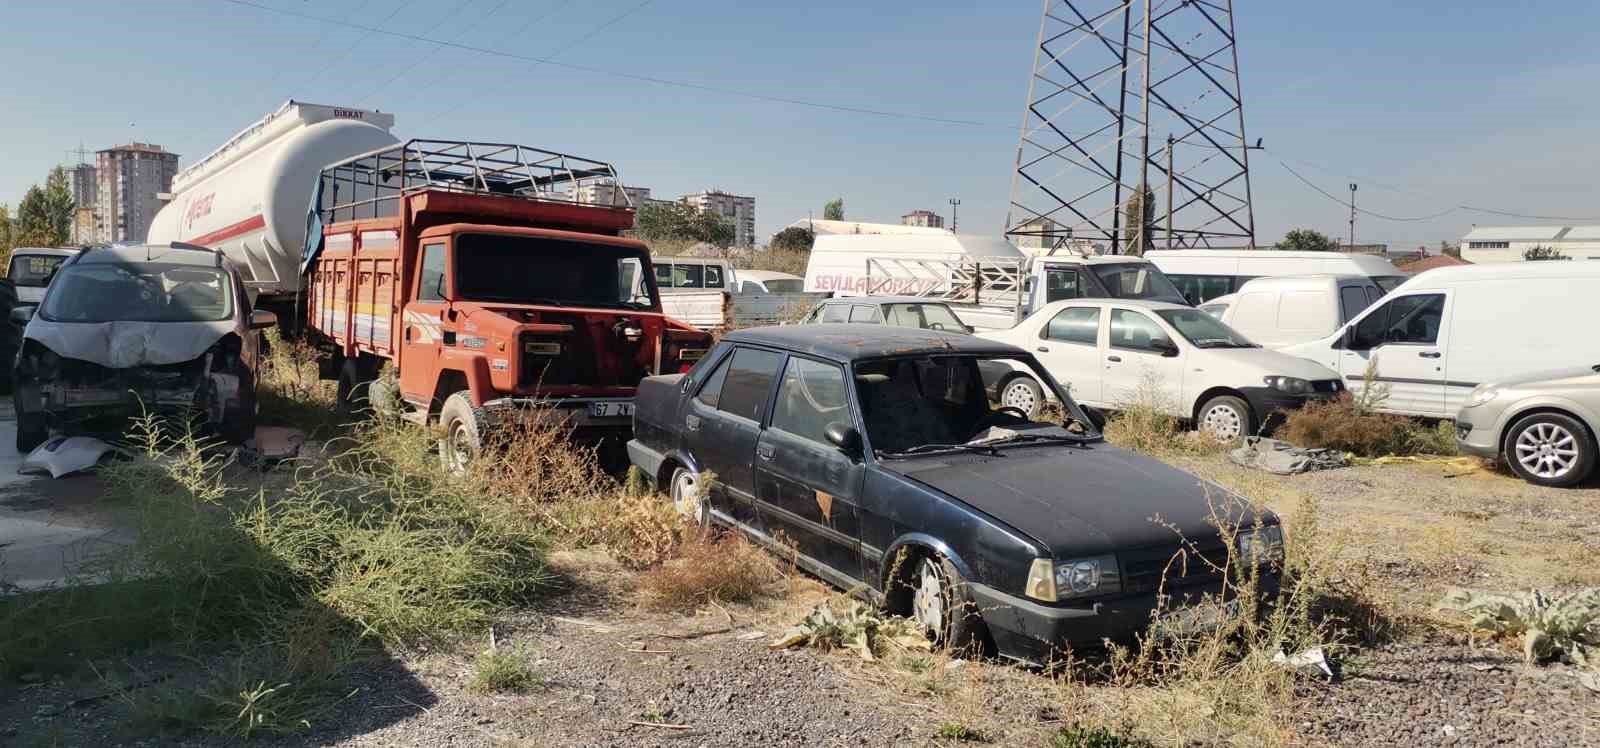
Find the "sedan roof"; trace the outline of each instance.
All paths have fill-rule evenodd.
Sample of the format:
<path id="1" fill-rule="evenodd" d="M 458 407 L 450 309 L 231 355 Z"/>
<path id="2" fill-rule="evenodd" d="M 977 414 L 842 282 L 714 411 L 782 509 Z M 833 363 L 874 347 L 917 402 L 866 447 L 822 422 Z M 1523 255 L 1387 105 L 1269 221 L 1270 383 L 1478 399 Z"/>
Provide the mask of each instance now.
<path id="1" fill-rule="evenodd" d="M 998 354 L 1015 355 L 1023 351 L 1011 345 L 963 334 L 877 324 L 822 323 L 812 324 L 757 327 L 738 330 L 722 336 L 725 341 L 775 347 L 813 355 L 840 362 L 844 362 L 897 355 L 940 354 Z"/>

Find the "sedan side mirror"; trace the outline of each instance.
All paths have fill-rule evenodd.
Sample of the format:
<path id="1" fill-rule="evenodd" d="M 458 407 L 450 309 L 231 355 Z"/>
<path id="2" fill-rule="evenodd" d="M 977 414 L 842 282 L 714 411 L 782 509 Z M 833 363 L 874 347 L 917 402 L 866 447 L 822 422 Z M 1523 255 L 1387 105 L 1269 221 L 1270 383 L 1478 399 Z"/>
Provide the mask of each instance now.
<path id="1" fill-rule="evenodd" d="M 859 455 L 862 447 L 860 432 L 854 427 L 838 421 L 827 424 L 824 434 L 829 442 L 850 456 L 854 457 Z"/>
<path id="2" fill-rule="evenodd" d="M 12 309 L 9 315 L 10 321 L 19 324 L 25 325 L 31 320 L 35 313 L 36 307 L 32 306 L 20 306 Z"/>
<path id="3" fill-rule="evenodd" d="M 265 310 L 253 310 L 250 322 L 250 329 L 255 330 L 261 330 L 273 327 L 278 324 L 278 320 L 277 315 L 273 312 Z"/>
<path id="4" fill-rule="evenodd" d="M 1168 339 L 1162 338 L 1156 338 L 1151 341 L 1152 348 L 1158 352 L 1164 357 L 1177 357 L 1180 351 L 1176 343 Z"/>

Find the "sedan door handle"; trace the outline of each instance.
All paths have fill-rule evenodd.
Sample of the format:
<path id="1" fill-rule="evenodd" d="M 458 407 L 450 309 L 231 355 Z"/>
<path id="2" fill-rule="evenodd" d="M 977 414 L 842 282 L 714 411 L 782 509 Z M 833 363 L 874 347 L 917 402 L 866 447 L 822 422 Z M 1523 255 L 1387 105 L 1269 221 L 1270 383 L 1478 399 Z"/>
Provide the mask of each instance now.
<path id="1" fill-rule="evenodd" d="M 1441 353 L 1436 351 L 1423 351 L 1418 354 L 1421 358 L 1437 359 L 1441 357 Z"/>
<path id="2" fill-rule="evenodd" d="M 765 460 L 771 460 L 775 455 L 775 448 L 771 445 L 760 445 L 757 449 L 757 454 L 760 459 Z"/>
<path id="3" fill-rule="evenodd" d="M 1116 362 L 1120 363 L 1122 360 L 1120 356 L 1115 355 L 1111 355 L 1107 357 L 1108 361 L 1112 362 Z"/>

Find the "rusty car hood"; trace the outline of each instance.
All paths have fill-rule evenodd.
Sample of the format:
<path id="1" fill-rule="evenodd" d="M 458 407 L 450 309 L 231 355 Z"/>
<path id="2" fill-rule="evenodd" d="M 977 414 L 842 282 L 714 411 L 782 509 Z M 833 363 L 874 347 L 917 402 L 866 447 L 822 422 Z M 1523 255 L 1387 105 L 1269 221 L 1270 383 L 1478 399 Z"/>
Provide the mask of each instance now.
<path id="1" fill-rule="evenodd" d="M 62 323 L 34 317 L 25 328 L 24 337 L 35 341 L 63 357 L 82 360 L 115 369 L 182 363 L 198 358 L 225 335 L 235 330 L 235 320 L 183 322 L 154 322 L 120 321 L 92 323 Z"/>
<path id="2" fill-rule="evenodd" d="M 998 456 L 964 453 L 891 460 L 879 463 L 885 468 L 940 491 L 1034 538 L 1061 558 L 1178 544 L 1184 539 L 1201 542 L 1218 537 L 1214 517 L 1250 524 L 1248 505 L 1239 495 L 1154 459 L 1100 442 L 1078 446 L 1042 445 L 1004 448 Z"/>

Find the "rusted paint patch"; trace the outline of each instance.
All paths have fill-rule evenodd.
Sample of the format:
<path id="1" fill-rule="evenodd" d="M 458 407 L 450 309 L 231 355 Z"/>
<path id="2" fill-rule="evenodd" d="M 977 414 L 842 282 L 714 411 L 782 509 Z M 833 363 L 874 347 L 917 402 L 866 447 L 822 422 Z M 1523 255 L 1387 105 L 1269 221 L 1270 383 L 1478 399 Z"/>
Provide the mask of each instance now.
<path id="1" fill-rule="evenodd" d="M 814 491 L 816 502 L 820 509 L 825 520 L 831 523 L 831 508 L 834 497 L 830 494 L 818 490 Z"/>

